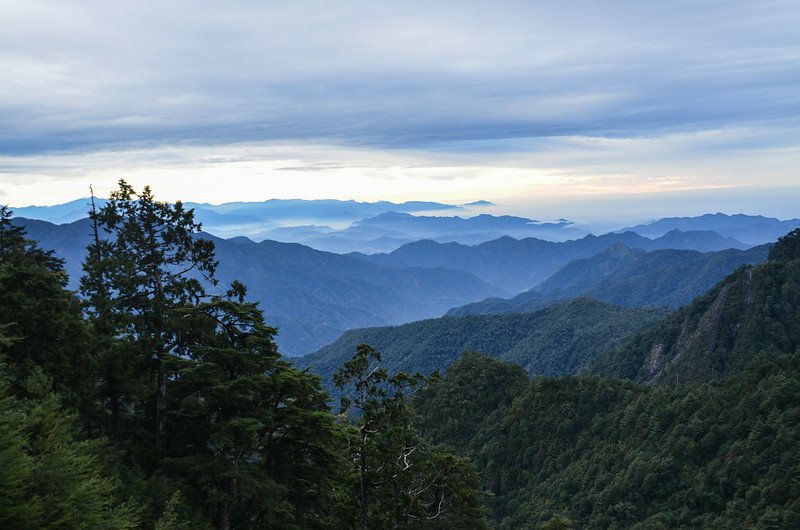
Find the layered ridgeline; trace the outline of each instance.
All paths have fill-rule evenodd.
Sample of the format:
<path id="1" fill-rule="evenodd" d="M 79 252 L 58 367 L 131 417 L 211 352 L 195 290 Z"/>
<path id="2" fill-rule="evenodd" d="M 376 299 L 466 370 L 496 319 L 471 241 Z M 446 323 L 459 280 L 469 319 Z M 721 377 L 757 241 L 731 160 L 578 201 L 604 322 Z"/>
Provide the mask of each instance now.
<path id="1" fill-rule="evenodd" d="M 494 314 L 535 311 L 555 301 L 580 296 L 587 296 L 626 307 L 641 307 L 656 306 L 676 308 L 687 304 L 710 289 L 729 274 L 744 265 L 760 264 L 768 258 L 769 246 L 764 245 L 746 250 L 733 249 L 714 252 L 702 252 L 687 250 L 658 250 L 650 252 L 639 249 L 632 249 L 623 243 L 618 243 L 600 254 L 571 262 L 537 286 L 510 299 L 492 298 L 449 310 L 448 315 L 459 316 L 474 314 Z"/>
<path id="2" fill-rule="evenodd" d="M 267 239 L 279 241 L 300 243 L 316 249 L 335 252 L 388 252 L 406 243 L 424 238 L 473 244 L 494 239 L 506 235 L 519 238 L 538 237 L 560 241 L 585 235 L 587 231 L 564 219 L 554 222 L 543 222 L 529 218 L 503 215 L 469 215 L 494 205 L 486 201 L 457 205 L 425 201 L 394 203 L 386 201 L 362 202 L 351 200 L 288 200 L 273 199 L 261 202 L 234 202 L 215 205 L 203 203 L 184 203 L 185 207 L 193 209 L 197 220 L 202 222 L 206 231 L 221 237 L 246 236 L 258 241 Z M 16 214 L 22 217 L 58 223 L 69 223 L 87 217 L 90 207 L 90 199 L 81 199 L 65 204 L 52 206 L 16 208 Z M 462 215 L 429 215 L 449 211 Z M 101 206 L 107 202 L 103 199 L 96 199 L 96 205 Z"/>
<path id="3" fill-rule="evenodd" d="M 702 381 L 724 376 L 744 369 L 758 352 L 792 353 L 800 344 L 800 242 L 800 229 L 778 240 L 770 252 L 768 262 L 758 266 L 738 270 L 705 295 L 670 316 L 652 328 L 638 335 L 620 349 L 608 352 L 596 359 L 591 368 L 592 373 L 610 377 L 627 378 L 643 382 L 662 381 Z"/>
<path id="4" fill-rule="evenodd" d="M 390 370 L 428 373 L 444 369 L 466 351 L 478 351 L 522 366 L 532 375 L 558 375 L 579 373 L 598 354 L 618 345 L 633 333 L 652 324 L 665 315 L 666 311 L 658 309 L 627 309 L 586 298 L 580 298 L 556 304 L 541 311 L 527 314 L 483 315 L 430 319 L 398 326 L 350 330 L 335 342 L 313 353 L 293 360 L 297 366 L 307 368 L 323 377 L 323 387 L 332 391 L 331 375 L 355 350 L 358 344 L 369 344 L 383 354 L 383 366 Z"/>
<path id="5" fill-rule="evenodd" d="M 800 226 L 800 219 L 781 220 L 774 218 L 756 215 L 714 213 L 693 217 L 678 217 L 664 218 L 651 222 L 623 229 L 619 232 L 632 231 L 647 237 L 655 238 L 660 237 L 674 230 L 687 231 L 693 230 L 706 231 L 712 231 L 724 237 L 731 237 L 749 245 L 758 245 L 771 242 Z"/>
<path id="6" fill-rule="evenodd" d="M 435 440 L 448 443 L 473 458 L 493 496 L 490 501 L 495 527 L 504 528 L 611 528 L 796 528 L 800 526 L 800 291 L 800 230 L 781 239 L 770 252 L 770 262 L 734 273 L 705 296 L 634 338 L 623 347 L 597 357 L 590 370 L 613 378 L 581 377 L 527 379 L 521 368 L 475 354 L 463 357 L 416 398 L 423 430 Z M 620 377 L 655 383 L 646 386 Z"/>
<path id="7" fill-rule="evenodd" d="M 354 253 L 350 256 L 375 264 L 396 267 L 444 267 L 468 272 L 492 285 L 511 293 L 517 293 L 531 288 L 544 280 L 570 262 L 596 255 L 620 243 L 632 249 L 640 249 L 649 251 L 661 249 L 684 249 L 708 252 L 729 249 L 745 249 L 749 246 L 730 238 L 724 238 L 713 232 L 690 231 L 686 232 L 675 231 L 655 239 L 650 239 L 631 232 L 606 234 L 601 236 L 589 235 L 579 239 L 560 242 L 547 241 L 535 238 L 516 239 L 505 237 L 471 246 L 454 243 L 441 243 L 425 240 L 407 244 L 390 253 L 369 255 Z"/>
<path id="8" fill-rule="evenodd" d="M 291 356 L 306 353 L 334 340 L 346 330 L 359 327 L 395 324 L 441 315 L 452 307 L 498 294 L 499 290 L 465 272 L 457 270 L 383 267 L 345 256 L 315 250 L 301 245 L 266 241 L 255 243 L 246 238 L 221 239 L 205 234 L 205 238 L 214 242 L 219 266 L 217 273 L 221 286 L 238 278 L 250 286 L 249 296 L 261 303 L 270 322 L 279 328 L 278 342 L 283 354 Z M 61 225 L 40 221 L 15 218 L 14 222 L 26 228 L 28 236 L 66 261 L 65 267 L 71 279 L 70 287 L 76 288 L 91 231 L 88 219 Z"/>

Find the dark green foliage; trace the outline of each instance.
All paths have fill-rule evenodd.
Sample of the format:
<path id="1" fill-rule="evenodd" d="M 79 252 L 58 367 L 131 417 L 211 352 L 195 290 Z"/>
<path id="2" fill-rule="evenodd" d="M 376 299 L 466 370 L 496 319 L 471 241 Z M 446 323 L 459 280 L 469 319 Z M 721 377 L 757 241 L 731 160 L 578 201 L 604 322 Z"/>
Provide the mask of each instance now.
<path id="1" fill-rule="evenodd" d="M 495 360 L 474 358 L 454 364 L 432 388 L 418 397 L 418 406 L 426 431 L 444 434 L 462 453 L 472 457 L 494 496 L 491 505 L 497 528 L 626 528 L 796 528 L 800 519 L 800 355 L 784 357 L 761 356 L 742 374 L 722 382 L 697 386 L 641 386 L 630 382 L 581 377 L 531 380 L 512 403 L 500 393 L 500 385 L 483 390 L 490 395 L 478 401 L 499 403 L 470 433 L 457 439 L 437 427 L 443 417 L 460 417 L 460 399 L 474 399 L 472 393 L 457 383 L 468 374 L 473 379 L 483 366 L 487 378 L 498 372 Z M 517 377 L 510 368 L 509 384 L 517 385 Z"/>
<path id="2" fill-rule="evenodd" d="M 112 424 L 126 403 L 153 411 L 151 420 L 142 431 L 152 437 L 156 455 L 163 456 L 167 440 L 166 423 L 167 380 L 170 376 L 167 366 L 179 342 L 172 319 L 177 308 L 197 301 L 206 294 L 198 278 L 188 273 L 195 272 L 212 282 L 216 266 L 213 242 L 193 237 L 201 228 L 194 220 L 193 211 L 184 209 L 181 201 L 174 204 L 156 201 L 149 187 L 138 193 L 123 180 L 119 180 L 119 187 L 102 208 L 91 212 L 94 229 L 94 238 L 89 248 L 81 288 L 101 343 L 97 349 L 103 371 L 108 376 L 105 383 Z M 139 387 L 124 382 L 117 369 L 124 365 L 135 365 L 133 372 L 140 376 Z M 108 337 L 116 339 L 129 358 L 121 362 L 116 351 L 109 351 Z M 100 239 L 99 230 L 108 235 L 107 239 Z M 117 425 L 112 425 L 112 434 L 116 435 Z"/>
<path id="3" fill-rule="evenodd" d="M 52 388 L 60 393 L 74 406 L 83 406 L 91 385 L 88 376 L 91 370 L 92 361 L 88 353 L 88 339 L 87 328 L 82 319 L 79 300 L 64 288 L 67 281 L 62 262 L 27 239 L 24 230 L 10 223 L 11 212 L 4 206 L 0 208 L 0 310 L 0 324 L 6 336 L 16 339 L 4 349 L 11 392 L 39 395 L 42 390 L 46 393 Z M 42 375 L 50 381 L 38 390 L 32 387 Z"/>
<path id="4" fill-rule="evenodd" d="M 703 381 L 742 371 L 759 351 L 793 353 L 800 344 L 800 259 L 790 261 L 772 260 L 753 268 L 744 268 L 731 275 L 704 296 L 633 338 L 624 346 L 597 357 L 590 368 L 591 373 L 605 376 L 627 378 L 644 382 L 656 381 L 667 382 Z"/>
<path id="5" fill-rule="evenodd" d="M 449 367 L 444 378 L 434 377 L 430 385 L 423 388 L 413 403 L 415 409 L 424 422 L 420 426 L 421 432 L 440 443 L 458 447 L 475 432 L 478 426 L 486 421 L 487 416 L 511 402 L 527 387 L 529 380 L 528 375 L 521 367 L 473 352 L 468 352 Z M 448 411 L 444 417 L 440 415 L 442 411 Z"/>
<path id="6" fill-rule="evenodd" d="M 36 400 L 21 400 L 10 397 L 3 386 L 0 390 L 0 497 L 0 528 L 70 529 L 87 528 L 130 529 L 138 527 L 137 509 L 125 498 L 113 476 L 103 467 L 102 454 L 107 449 L 101 441 L 77 441 L 77 428 L 75 418 L 67 411 L 61 408 L 56 397 L 50 396 Z"/>
<path id="7" fill-rule="evenodd" d="M 532 375 L 558 375 L 579 373 L 594 356 L 619 344 L 633 333 L 657 321 L 667 311 L 652 309 L 626 309 L 589 299 L 577 299 L 554 305 L 538 313 L 460 317 L 448 317 L 411 323 L 396 327 L 355 330 L 348 332 L 336 342 L 312 354 L 293 360 L 298 366 L 307 367 L 323 376 L 323 386 L 336 396 L 330 376 L 350 355 L 359 343 L 371 344 L 383 353 L 383 365 L 390 371 L 416 371 L 427 373 L 444 369 L 465 351 L 478 351 L 522 366 Z"/>
<path id="8" fill-rule="evenodd" d="M 171 434 L 166 465 L 185 479 L 185 489 L 218 528 L 276 525 L 284 528 L 320 525 L 326 497 L 331 493 L 337 461 L 337 430 L 326 404 L 328 396 L 320 391 L 318 378 L 298 370 L 281 360 L 273 341 L 274 329 L 266 326 L 257 304 L 244 302 L 245 288 L 235 283 L 225 298 L 217 297 L 181 312 L 183 365 L 176 370 L 180 375 L 170 389 L 172 415 L 169 424 Z"/>
<path id="9" fill-rule="evenodd" d="M 383 529 L 403 527 L 416 528 L 484 528 L 478 476 L 470 461 L 455 455 L 445 446 L 431 444 L 418 433 L 414 425 L 415 417 L 407 399 L 426 381 L 420 374 L 409 375 L 403 372 L 390 376 L 380 365 L 381 353 L 362 343 L 357 347 L 355 355 L 334 374 L 334 381 L 342 392 L 341 411 L 343 418 L 349 411 L 357 416 L 356 429 L 351 438 L 350 450 L 357 501 L 351 523 L 364 528 Z"/>
<path id="10" fill-rule="evenodd" d="M 77 298 L 63 288 L 67 280 L 60 262 L 25 239 L 23 230 L 11 224 L 5 208 L 0 216 L 0 281 L 5 290 L 0 300 L 0 361 L 12 395 L 0 391 L 0 526 L 7 528 L 154 528 L 158 529 L 249 528 L 345 528 L 357 526 L 356 469 L 351 466 L 353 429 L 334 420 L 318 377 L 295 368 L 280 357 L 274 338 L 277 329 L 267 326 L 258 304 L 245 301 L 246 287 L 235 280 L 225 296 L 206 296 L 200 277 L 210 280 L 216 266 L 212 242 L 193 237 L 199 229 L 190 210 L 156 201 L 148 188 L 137 194 L 124 181 L 101 210 L 92 210 L 92 239 L 81 283 L 88 320 L 83 320 Z M 419 386 L 423 379 L 400 374 L 387 380 L 396 390 L 382 396 L 372 427 L 381 426 L 367 446 L 377 467 L 369 475 L 375 496 L 370 528 L 392 528 L 400 525 L 416 528 L 483 528 L 478 475 L 470 462 L 444 447 L 425 442 L 414 429 L 411 411 L 398 388 Z"/>
<path id="11" fill-rule="evenodd" d="M 800 228 L 799 228 L 779 238 L 777 242 L 772 248 L 769 254 L 769 259 L 779 261 L 789 261 L 797 259 L 800 259 Z"/>

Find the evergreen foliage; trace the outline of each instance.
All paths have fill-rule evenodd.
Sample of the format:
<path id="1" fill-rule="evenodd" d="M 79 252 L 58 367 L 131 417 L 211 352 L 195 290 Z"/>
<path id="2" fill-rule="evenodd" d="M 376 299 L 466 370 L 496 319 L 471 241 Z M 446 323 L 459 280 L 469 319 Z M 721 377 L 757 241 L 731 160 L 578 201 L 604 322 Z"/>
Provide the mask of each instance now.
<path id="1" fill-rule="evenodd" d="M 295 369 L 280 358 L 273 340 L 275 330 L 266 326 L 256 304 L 245 302 L 245 287 L 236 282 L 224 297 L 216 297 L 179 313 L 183 340 L 180 376 L 170 390 L 171 406 L 170 429 L 172 433 L 166 465 L 185 479 L 185 490 L 204 507 L 218 528 L 260 527 L 268 523 L 286 528 L 295 526 L 308 527 L 316 515 L 325 509 L 324 502 L 333 486 L 331 477 L 336 471 L 338 434 L 326 404 L 328 397 L 320 391 L 318 378 Z"/>
<path id="2" fill-rule="evenodd" d="M 7 528 L 154 528 L 158 529 L 247 528 L 348 528 L 358 526 L 357 468 L 352 465 L 354 429 L 331 415 L 318 376 L 301 371 L 282 359 L 273 340 L 277 330 L 267 325 L 259 305 L 246 300 L 246 286 L 234 280 L 225 295 L 207 296 L 202 279 L 212 282 L 216 264 L 212 242 L 193 236 L 199 229 L 192 211 L 156 201 L 148 188 L 138 193 L 123 181 L 102 209 L 92 211 L 92 238 L 81 282 L 85 315 L 75 294 L 67 291 L 63 263 L 27 240 L 24 231 L 11 223 L 8 209 L 0 211 L 0 371 L 0 526 Z M 419 528 L 484 527 L 478 475 L 470 461 L 423 440 L 413 427 L 413 417 L 405 400 L 396 395 L 381 404 L 381 434 L 370 441 L 369 449 L 380 466 L 373 488 L 379 506 L 369 526 L 376 528 Z M 407 377 L 401 374 L 386 380 L 398 384 Z M 423 381 L 412 377 L 406 381 L 414 387 Z"/>
<path id="3" fill-rule="evenodd" d="M 800 228 L 799 228 L 779 238 L 777 242 L 770 251 L 769 258 L 770 260 L 781 261 L 788 261 L 800 259 Z"/>
<path id="4" fill-rule="evenodd" d="M 197 301 L 206 294 L 200 281 L 188 273 L 196 271 L 212 282 L 215 267 L 213 242 L 191 236 L 201 228 L 194 220 L 192 211 L 184 209 L 181 201 L 173 204 L 156 201 L 149 187 L 138 193 L 123 180 L 119 180 L 119 190 L 113 191 L 103 209 L 91 211 L 95 238 L 90 248 L 85 268 L 86 275 L 82 282 L 82 291 L 99 330 L 103 330 L 126 343 L 127 354 L 137 356 L 136 361 L 153 388 L 151 395 L 124 396 L 134 405 L 154 410 L 150 426 L 144 430 L 153 438 L 156 454 L 163 456 L 167 440 L 167 381 L 170 376 L 167 367 L 179 342 L 172 319 L 176 308 Z M 104 240 L 99 238 L 98 227 L 111 237 Z M 119 408 L 119 401 L 109 397 L 109 403 Z M 111 417 L 119 416 L 119 410 L 110 410 Z M 110 390 L 115 382 L 107 381 Z"/>
<path id="5" fill-rule="evenodd" d="M 12 212 L 4 206 L 0 206 L 0 307 L 0 324 L 6 337 L 14 338 L 2 352 L 7 362 L 6 372 L 10 389 L 13 393 L 23 392 L 29 395 L 40 395 L 54 389 L 74 407 L 86 406 L 81 400 L 89 391 L 92 362 L 87 349 L 88 338 L 87 329 L 81 315 L 80 303 L 74 295 L 64 289 L 67 280 L 62 261 L 38 247 L 36 243 L 27 239 L 24 231 L 10 222 Z M 35 388 L 43 376 L 47 381 L 43 388 Z"/>
<path id="6" fill-rule="evenodd" d="M 533 315 L 434 320 L 386 330 L 362 330 L 351 335 L 386 340 L 396 349 L 384 357 L 373 347 L 353 343 L 354 357 L 331 356 L 330 374 L 342 399 L 339 417 L 332 416 L 319 378 L 282 360 L 260 306 L 247 300 L 247 287 L 235 280 L 224 295 L 207 295 L 202 279 L 212 282 L 216 266 L 213 244 L 197 237 L 193 211 L 156 201 L 147 187 L 140 194 L 123 181 L 106 206 L 92 212 L 92 240 L 81 283 L 85 309 L 68 285 L 62 262 L 30 241 L 3 206 L 0 213 L 0 528 L 202 529 L 207 528 L 485 528 L 487 508 L 497 528 L 798 528 L 800 517 L 800 231 L 789 234 L 775 245 L 766 264 L 737 271 L 705 296 L 595 360 L 591 370 L 617 379 L 592 376 L 530 379 L 524 368 L 475 353 L 464 354 L 442 376 L 396 371 L 399 366 L 428 371 L 454 360 L 462 350 L 498 348 L 533 373 L 572 373 L 586 366 L 598 351 L 659 316 L 657 312 L 633 312 L 582 298 Z"/>
<path id="7" fill-rule="evenodd" d="M 479 477 L 469 460 L 455 455 L 444 445 L 432 445 L 420 436 L 414 424 L 416 419 L 407 399 L 426 381 L 422 375 L 400 372 L 392 376 L 380 365 L 381 353 L 369 346 L 361 343 L 354 354 L 334 375 L 334 381 L 342 393 L 340 413 L 344 416 L 351 411 L 357 418 L 356 431 L 351 438 L 350 452 L 356 479 L 358 525 L 362 528 L 386 529 L 402 527 L 419 528 L 483 528 Z"/>
<path id="8" fill-rule="evenodd" d="M 330 345 L 312 354 L 293 360 L 297 366 L 306 367 L 323 376 L 323 386 L 335 397 L 338 393 L 331 380 L 331 374 L 346 361 L 358 344 L 366 343 L 381 351 L 384 367 L 391 371 L 419 372 L 427 374 L 444 369 L 466 351 L 477 351 L 520 365 L 532 375 L 562 375 L 579 373 L 597 355 L 620 344 L 637 331 L 654 323 L 668 312 L 660 309 L 627 309 L 585 298 L 580 298 L 556 304 L 533 314 L 479 315 L 464 317 L 447 317 L 416 322 L 393 327 L 352 330 Z"/>
<path id="9" fill-rule="evenodd" d="M 788 259 L 798 238 L 790 235 L 775 247 L 772 259 L 759 266 L 742 268 L 721 282 L 712 290 L 651 328 L 636 335 L 620 348 L 609 351 L 595 358 L 589 372 L 602 376 L 626 378 L 643 382 L 675 382 L 702 381 L 726 376 L 743 370 L 759 352 L 793 353 L 800 345 L 800 259 Z"/>
<path id="10" fill-rule="evenodd" d="M 453 365 L 440 380 L 419 395 L 416 401 L 423 431 L 453 444 L 461 453 L 473 458 L 494 497 L 490 503 L 496 528 L 796 528 L 800 523 L 800 360 L 800 350 L 791 356 L 760 356 L 740 375 L 717 383 L 688 386 L 641 386 L 630 382 L 589 377 L 543 378 L 527 382 L 512 401 L 501 382 L 483 386 L 477 399 L 462 383 L 464 378 L 493 380 L 500 371 L 496 360 L 471 356 Z M 481 411 L 484 419 L 462 431 L 442 427 L 442 418 L 461 418 L 465 399 L 489 405 Z M 512 367 L 505 367 L 510 387 L 518 388 L 518 376 Z"/>

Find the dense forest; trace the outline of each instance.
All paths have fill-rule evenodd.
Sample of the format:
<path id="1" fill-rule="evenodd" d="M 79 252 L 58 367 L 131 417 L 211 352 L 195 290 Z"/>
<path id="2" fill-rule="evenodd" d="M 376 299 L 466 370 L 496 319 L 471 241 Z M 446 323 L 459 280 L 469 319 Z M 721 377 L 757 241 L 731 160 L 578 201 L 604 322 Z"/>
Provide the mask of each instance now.
<path id="1" fill-rule="evenodd" d="M 118 189 L 91 213 L 89 243 L 77 293 L 69 290 L 64 262 L 29 238 L 6 207 L 0 208 L 0 486 L 0 526 L 7 528 L 440 528 L 798 528 L 800 514 L 800 229 L 782 237 L 771 249 L 767 263 L 738 270 L 706 294 L 673 314 L 620 308 L 588 299 L 573 300 L 533 314 L 439 319 L 391 329 L 388 339 L 354 333 L 323 369 L 338 400 L 334 406 L 319 377 L 282 358 L 274 341 L 276 332 L 239 280 L 220 286 L 214 241 L 201 237 L 191 208 L 157 201 L 148 187 L 139 193 L 122 180 Z M 466 352 L 442 374 L 438 373 L 465 349 L 479 349 L 499 358 Z M 559 377 L 538 375 L 581 372 L 586 375 Z"/>
<path id="2" fill-rule="evenodd" d="M 633 334 L 657 322 L 670 312 L 662 309 L 628 309 L 586 298 L 575 298 L 532 313 L 455 317 L 449 316 L 410 323 L 399 326 L 350 330 L 335 342 L 313 353 L 293 360 L 294 364 L 322 375 L 323 388 L 336 395 L 331 375 L 352 353 L 359 344 L 366 343 L 378 349 L 383 355 L 383 366 L 390 370 L 429 373 L 445 369 L 465 351 L 479 351 L 487 355 L 514 363 L 524 368 L 530 376 L 575 374 L 583 371 L 595 356 L 620 345 Z"/>
<path id="3" fill-rule="evenodd" d="M 473 354 L 453 364 L 441 379 L 418 397 L 416 405 L 422 419 L 421 430 L 437 441 L 449 443 L 474 460 L 491 495 L 490 503 L 493 527 L 507 529 L 568 528 L 799 528 L 800 516 L 800 356 L 761 355 L 745 371 L 729 379 L 698 385 L 667 385 L 645 386 L 628 381 L 587 377 L 541 378 L 530 381 L 518 367 Z M 475 391 L 465 391 L 465 383 L 481 381 Z"/>
<path id="4" fill-rule="evenodd" d="M 780 239 L 770 252 L 770 262 L 738 271 L 702 298 L 632 339 L 625 345 L 597 358 L 589 370 L 611 378 L 591 376 L 529 379 L 523 369 L 476 353 L 464 356 L 416 397 L 415 405 L 421 419 L 421 430 L 437 441 L 450 444 L 474 460 L 492 496 L 489 502 L 495 527 L 506 528 L 800 528 L 800 312 L 800 229 Z M 645 386 L 630 379 L 652 383 Z"/>
<path id="5" fill-rule="evenodd" d="M 204 286 L 215 282 L 216 261 L 213 242 L 193 236 L 200 228 L 184 205 L 157 202 L 148 188 L 138 193 L 122 180 L 108 202 L 91 213 L 92 238 L 81 281 L 80 298 L 67 289 L 63 262 L 27 239 L 23 229 L 11 223 L 8 208 L 0 210 L 0 434 L 0 526 L 7 528 L 307 528 L 484 527 L 481 486 L 473 464 L 444 446 L 431 444 L 417 432 L 408 398 L 426 379 L 372 369 L 380 353 L 362 348 L 336 374 L 342 401 L 339 417 L 332 413 L 318 377 L 296 369 L 281 358 L 273 340 L 276 330 L 265 323 L 259 306 L 246 300 L 247 287 L 234 280 L 223 295 L 208 296 Z"/>

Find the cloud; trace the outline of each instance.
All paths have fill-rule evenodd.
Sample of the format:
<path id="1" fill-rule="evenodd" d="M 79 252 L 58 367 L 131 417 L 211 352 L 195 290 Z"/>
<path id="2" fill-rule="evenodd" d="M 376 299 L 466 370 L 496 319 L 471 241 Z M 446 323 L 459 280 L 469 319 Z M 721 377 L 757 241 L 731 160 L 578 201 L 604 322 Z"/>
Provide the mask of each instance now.
<path id="1" fill-rule="evenodd" d="M 654 5 L 636 2 L 553 4 L 510 2 L 497 6 L 478 2 L 428 3 L 307 2 L 169 2 L 5 2 L 6 30 L 0 38 L 0 62 L 7 79 L 0 89 L 1 148 L 4 153 L 35 153 L 63 149 L 97 149 L 182 143 L 219 144 L 248 141 L 303 140 L 390 147 L 423 147 L 440 142 L 574 135 L 631 137 L 671 131 L 690 131 L 775 122 L 797 123 L 800 106 L 800 36 L 800 10 L 794 2 L 743 4 L 682 2 Z"/>
<path id="2" fill-rule="evenodd" d="M 538 204 L 628 195 L 741 188 L 788 189 L 797 182 L 800 153 L 800 7 L 795 1 L 740 2 L 527 2 L 360 2 L 355 0 L 278 2 L 73 2 L 6 0 L 0 7 L 5 29 L 0 34 L 0 124 L 0 191 L 16 204 L 60 202 L 83 195 L 89 182 L 108 190 L 120 176 L 152 184 L 167 198 L 213 201 L 277 197 L 331 197 L 371 199 L 492 200 L 500 204 Z"/>

